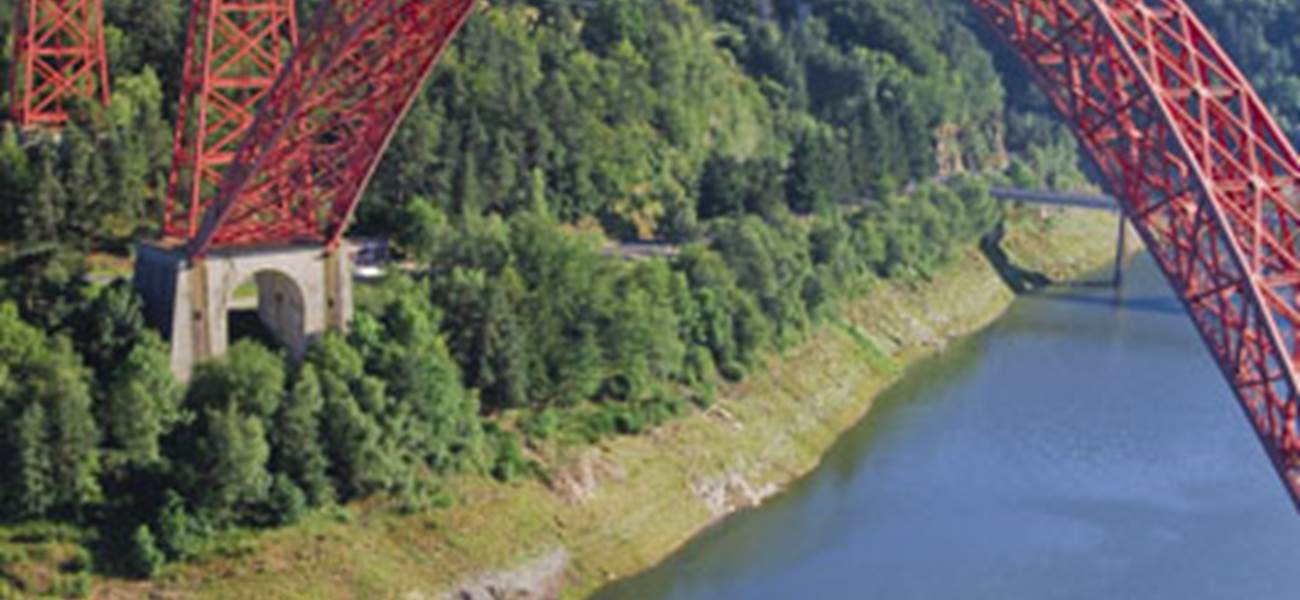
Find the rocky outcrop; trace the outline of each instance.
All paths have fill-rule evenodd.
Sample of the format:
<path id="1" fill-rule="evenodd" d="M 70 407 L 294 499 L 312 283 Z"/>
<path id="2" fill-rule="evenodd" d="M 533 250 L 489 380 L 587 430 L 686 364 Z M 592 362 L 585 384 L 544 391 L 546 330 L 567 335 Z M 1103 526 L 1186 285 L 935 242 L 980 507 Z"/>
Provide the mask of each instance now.
<path id="1" fill-rule="evenodd" d="M 774 483 L 755 487 L 735 469 L 731 469 L 720 477 L 696 479 L 691 486 L 692 491 L 706 506 L 715 520 L 741 509 L 755 507 L 780 490 Z"/>
<path id="2" fill-rule="evenodd" d="M 569 552 L 563 548 L 557 548 L 540 557 L 512 570 L 487 573 L 456 587 L 452 592 L 445 596 L 446 600 L 552 600 L 560 597 L 564 582 L 564 575 L 570 561 Z M 407 600 L 423 600 L 421 596 L 410 596 Z"/>

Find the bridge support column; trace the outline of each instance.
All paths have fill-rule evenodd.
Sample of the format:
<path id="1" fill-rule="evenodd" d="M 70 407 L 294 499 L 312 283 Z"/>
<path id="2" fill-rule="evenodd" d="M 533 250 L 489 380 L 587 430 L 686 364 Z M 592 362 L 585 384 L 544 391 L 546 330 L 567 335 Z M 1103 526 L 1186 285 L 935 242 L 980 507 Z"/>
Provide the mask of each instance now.
<path id="1" fill-rule="evenodd" d="M 1125 263 L 1125 259 L 1127 255 L 1127 247 L 1126 249 L 1128 220 L 1125 215 L 1121 214 L 1119 220 L 1116 247 L 1116 252 L 1113 279 L 1113 286 L 1117 288 L 1121 287 L 1123 283 Z"/>
<path id="2" fill-rule="evenodd" d="M 152 243 L 138 245 L 134 282 L 145 301 L 146 319 L 170 341 L 172 371 L 179 377 L 187 380 L 195 364 L 224 355 L 229 343 L 229 313 L 237 301 L 235 288 L 251 280 L 257 286 L 257 315 L 268 331 L 297 359 L 302 357 L 312 340 L 329 330 L 345 330 L 352 313 L 351 247 L 346 243 L 332 253 L 317 245 L 262 248 L 214 249 L 203 260 L 191 262 L 182 248 Z"/>

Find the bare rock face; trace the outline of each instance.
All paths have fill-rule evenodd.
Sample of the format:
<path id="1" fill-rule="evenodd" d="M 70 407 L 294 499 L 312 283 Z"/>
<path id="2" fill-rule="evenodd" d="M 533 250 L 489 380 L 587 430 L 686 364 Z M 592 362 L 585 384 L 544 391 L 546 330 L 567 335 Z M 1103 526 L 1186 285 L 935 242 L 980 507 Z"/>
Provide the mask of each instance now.
<path id="1" fill-rule="evenodd" d="M 597 491 L 602 483 L 607 481 L 624 482 L 628 475 L 622 466 L 606 458 L 596 449 L 589 449 L 573 462 L 565 466 L 552 475 L 549 486 L 559 496 L 574 504 L 582 504 L 588 501 Z"/>
<path id="2" fill-rule="evenodd" d="M 777 487 L 771 484 L 758 487 L 752 486 L 737 470 L 732 469 L 720 477 L 694 480 L 691 485 L 692 490 L 706 506 L 715 520 L 743 508 L 750 508 L 758 506 L 767 498 L 777 492 Z"/>
<path id="3" fill-rule="evenodd" d="M 456 587 L 446 596 L 446 600 L 554 600 L 560 597 L 564 582 L 564 575 L 570 561 L 569 552 L 563 548 L 558 548 L 513 570 L 488 573 Z"/>

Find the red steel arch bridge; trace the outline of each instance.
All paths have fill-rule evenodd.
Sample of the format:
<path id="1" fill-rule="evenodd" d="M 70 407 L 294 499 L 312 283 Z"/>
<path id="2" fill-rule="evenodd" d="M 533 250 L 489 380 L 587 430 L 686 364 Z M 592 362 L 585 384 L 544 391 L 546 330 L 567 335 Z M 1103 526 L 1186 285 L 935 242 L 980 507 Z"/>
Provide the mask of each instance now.
<path id="1" fill-rule="evenodd" d="M 1295 503 L 1300 507 L 1300 444 L 1297 364 L 1300 348 L 1300 158 L 1250 84 L 1184 0 L 966 0 L 994 32 L 1020 56 L 1041 89 L 1072 128 L 1185 307 Z M 474 11 L 476 0 L 335 0 L 322 6 L 299 41 L 292 0 L 196 0 L 191 18 L 182 115 L 176 137 L 176 170 L 164 229 L 170 248 L 199 270 L 207 257 L 257 247 L 313 244 L 329 253 L 338 247 L 359 200 L 398 124 L 451 39 Z M 25 0 L 28 4 L 80 6 L 91 0 Z M 188 306 L 199 321 L 208 301 L 196 293 Z"/>

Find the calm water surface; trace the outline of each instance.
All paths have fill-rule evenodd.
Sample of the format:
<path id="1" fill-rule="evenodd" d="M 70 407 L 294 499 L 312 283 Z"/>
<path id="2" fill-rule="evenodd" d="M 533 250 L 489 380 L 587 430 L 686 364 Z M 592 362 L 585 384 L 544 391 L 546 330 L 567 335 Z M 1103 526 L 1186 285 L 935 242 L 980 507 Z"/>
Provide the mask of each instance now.
<path id="1" fill-rule="evenodd" d="M 950 347 L 942 356 L 917 366 L 868 418 L 839 442 L 817 471 L 762 508 L 733 516 L 697 539 L 658 568 L 598 593 L 600 600 L 860 598 L 899 599 L 1211 599 L 1300 598 L 1300 522 L 1244 418 L 1181 309 L 1148 259 L 1137 260 L 1123 291 L 1079 285 L 1019 300 L 1005 318 L 986 332 Z"/>

